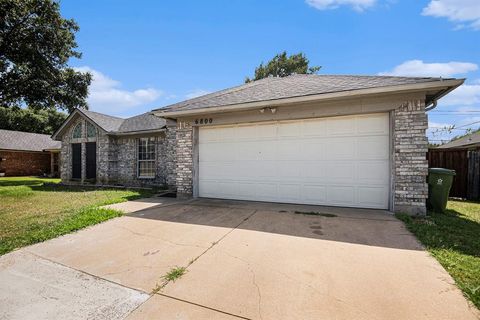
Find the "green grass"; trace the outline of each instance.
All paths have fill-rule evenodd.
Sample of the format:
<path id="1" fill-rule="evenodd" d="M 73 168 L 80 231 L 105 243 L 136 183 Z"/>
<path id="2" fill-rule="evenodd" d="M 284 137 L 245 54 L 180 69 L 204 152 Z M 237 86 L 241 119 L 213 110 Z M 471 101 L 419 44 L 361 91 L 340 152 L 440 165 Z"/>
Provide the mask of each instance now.
<path id="1" fill-rule="evenodd" d="M 99 206 L 151 196 L 153 191 L 145 190 L 111 189 L 103 189 L 88 187 L 70 187 L 58 185 L 59 179 L 49 179 L 29 177 L 9 177 L 0 179 L 0 255 L 20 247 L 47 240 L 121 215 L 121 212 L 109 209 L 99 208 Z"/>
<path id="2" fill-rule="evenodd" d="M 161 284 L 157 284 L 155 288 L 150 293 L 155 294 L 161 291 L 168 283 L 172 281 L 174 282 L 178 279 L 182 277 L 187 271 L 186 267 L 180 267 L 176 266 L 169 271 L 163 276 L 162 277 L 163 281 Z M 197 259 L 193 259 L 190 263 L 189 265 L 195 261 Z"/>
<path id="3" fill-rule="evenodd" d="M 425 245 L 427 249 L 451 275 L 459 287 L 470 300 L 480 309 L 480 203 L 461 201 L 449 201 L 446 214 L 435 213 L 431 213 L 425 218 L 416 218 L 405 215 L 397 215 L 398 218 L 405 222 L 408 229 L 415 234 L 418 239 Z"/>
<path id="4" fill-rule="evenodd" d="M 167 282 L 174 281 L 178 279 L 186 273 L 186 268 L 184 267 L 177 267 L 173 268 L 165 275 L 163 277 Z"/>

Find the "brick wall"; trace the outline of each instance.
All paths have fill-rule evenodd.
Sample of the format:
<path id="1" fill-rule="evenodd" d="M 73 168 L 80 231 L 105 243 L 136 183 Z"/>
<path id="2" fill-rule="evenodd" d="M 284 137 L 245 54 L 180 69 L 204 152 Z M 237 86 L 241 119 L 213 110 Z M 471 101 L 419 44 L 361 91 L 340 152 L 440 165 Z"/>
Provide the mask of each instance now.
<path id="1" fill-rule="evenodd" d="M 426 215 L 426 199 L 428 195 L 428 187 L 426 181 L 426 177 L 428 173 L 428 162 L 426 159 L 426 154 L 428 150 L 428 142 L 426 136 L 426 130 L 428 126 L 427 116 L 425 110 L 425 104 L 423 100 L 415 100 L 406 102 L 399 108 L 394 111 L 394 159 L 393 163 L 394 183 L 394 208 L 395 212 Z"/>
<path id="2" fill-rule="evenodd" d="M 180 198 L 185 198 L 192 197 L 193 193 L 193 131 L 191 125 L 187 122 L 178 122 L 176 132 L 176 178 L 177 196 Z"/>
<path id="3" fill-rule="evenodd" d="M 21 176 L 49 174 L 51 169 L 51 160 L 49 152 L 34 152 L 12 151 L 0 151 L 0 157 L 2 160 L 0 163 L 0 169 L 5 170 L 6 176 Z"/>

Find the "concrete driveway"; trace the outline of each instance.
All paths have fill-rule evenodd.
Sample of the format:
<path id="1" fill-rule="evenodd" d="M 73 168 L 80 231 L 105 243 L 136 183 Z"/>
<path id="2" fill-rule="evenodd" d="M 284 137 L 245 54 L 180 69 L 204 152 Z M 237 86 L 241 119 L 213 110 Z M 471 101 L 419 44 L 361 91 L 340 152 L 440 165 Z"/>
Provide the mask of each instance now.
<path id="1" fill-rule="evenodd" d="M 212 200 L 204 199 L 186 202 L 164 199 L 113 205 L 128 211 L 141 210 L 73 234 L 22 249 L 0 258 L 0 286 L 7 284 L 10 291 L 0 290 L 0 318 L 25 318 L 33 308 L 38 311 L 31 318 L 64 318 L 59 310 L 71 308 L 80 318 L 177 319 L 461 319 L 477 319 L 479 312 L 467 302 L 443 268 L 425 252 L 412 235 L 390 214 L 383 211 Z M 178 280 L 165 283 L 162 277 L 176 266 L 187 267 L 187 272 Z M 58 296 L 56 300 L 46 298 L 57 288 L 65 290 L 65 281 L 71 285 L 75 294 Z M 50 268 L 62 268 L 74 274 L 58 279 Z M 96 300 L 96 294 L 108 299 L 98 306 L 88 308 L 90 302 Z M 40 262 L 49 265 L 48 270 L 30 270 Z M 82 276 L 91 280 L 78 283 L 76 279 Z"/>

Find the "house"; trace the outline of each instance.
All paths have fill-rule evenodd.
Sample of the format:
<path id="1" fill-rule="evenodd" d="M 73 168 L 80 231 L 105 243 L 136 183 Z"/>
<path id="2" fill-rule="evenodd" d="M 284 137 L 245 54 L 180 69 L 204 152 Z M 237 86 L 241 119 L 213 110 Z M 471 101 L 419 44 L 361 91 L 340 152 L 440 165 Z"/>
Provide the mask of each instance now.
<path id="1" fill-rule="evenodd" d="M 5 176 L 13 176 L 42 175 L 59 176 L 59 162 L 60 142 L 53 140 L 49 135 L 0 129 L 0 172 L 5 173 Z"/>
<path id="2" fill-rule="evenodd" d="M 201 197 L 383 209 L 414 214 L 426 214 L 427 141 L 425 133 L 427 126 L 427 111 L 434 108 L 439 99 L 463 83 L 462 79 L 327 75 L 293 75 L 285 78 L 270 77 L 174 104 L 137 117 L 122 119 L 76 109 L 52 138 L 62 140 L 62 180 L 66 183 L 83 183 L 91 181 L 101 184 L 121 183 L 127 185 L 161 184 L 176 190 L 179 197 Z"/>
<path id="3" fill-rule="evenodd" d="M 434 149 L 459 149 L 476 150 L 480 150 L 480 131 L 473 133 L 439 146 Z"/>
<path id="4" fill-rule="evenodd" d="M 69 116 L 62 125 L 53 135 L 53 139 L 61 140 L 61 152 L 62 162 L 61 173 L 62 182 L 66 184 L 91 183 L 102 185 L 150 186 L 163 186 L 175 189 L 176 182 L 175 153 L 175 121 L 162 118 L 147 113 L 125 119 L 76 108 Z"/>

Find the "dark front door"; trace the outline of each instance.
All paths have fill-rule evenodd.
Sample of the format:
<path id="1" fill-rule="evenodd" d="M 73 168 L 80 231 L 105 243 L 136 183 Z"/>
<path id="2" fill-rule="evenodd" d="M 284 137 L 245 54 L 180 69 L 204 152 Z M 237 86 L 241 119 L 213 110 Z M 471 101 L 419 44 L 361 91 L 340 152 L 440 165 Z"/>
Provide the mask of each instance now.
<path id="1" fill-rule="evenodd" d="M 89 142 L 87 143 L 86 144 L 86 179 L 95 179 L 96 177 L 96 143 L 94 142 Z"/>
<path id="2" fill-rule="evenodd" d="M 72 178 L 75 179 L 81 179 L 81 144 L 79 143 L 75 143 L 73 144 L 72 145 Z"/>

